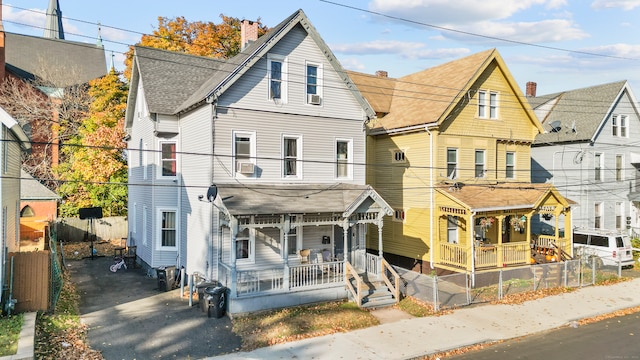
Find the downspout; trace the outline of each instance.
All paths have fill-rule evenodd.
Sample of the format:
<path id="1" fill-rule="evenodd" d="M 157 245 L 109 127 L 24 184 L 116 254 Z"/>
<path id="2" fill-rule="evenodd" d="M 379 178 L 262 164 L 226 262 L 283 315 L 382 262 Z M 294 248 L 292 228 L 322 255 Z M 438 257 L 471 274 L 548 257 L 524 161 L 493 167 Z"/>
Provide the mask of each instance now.
<path id="1" fill-rule="evenodd" d="M 429 131 L 428 125 L 424 127 L 425 131 L 429 134 L 429 147 L 430 151 L 429 158 L 429 167 L 430 171 L 429 178 L 430 207 L 430 266 L 431 269 L 434 269 L 434 247 L 433 249 L 434 241 L 434 208 L 435 204 L 434 195 L 435 191 L 434 191 L 433 168 L 433 134 Z"/>

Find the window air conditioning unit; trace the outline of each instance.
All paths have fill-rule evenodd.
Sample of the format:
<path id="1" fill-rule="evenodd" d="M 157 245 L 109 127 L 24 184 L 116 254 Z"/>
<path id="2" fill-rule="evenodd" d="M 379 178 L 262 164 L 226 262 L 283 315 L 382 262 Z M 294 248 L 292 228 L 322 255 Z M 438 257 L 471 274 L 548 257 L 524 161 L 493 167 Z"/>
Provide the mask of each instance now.
<path id="1" fill-rule="evenodd" d="M 239 162 L 241 163 L 237 163 L 237 167 L 236 171 L 243 174 L 253 174 L 255 165 L 253 163 L 247 162 Z"/>
<path id="2" fill-rule="evenodd" d="M 320 95 L 314 94 L 308 94 L 308 104 L 316 105 L 320 105 L 321 101 L 321 99 Z"/>

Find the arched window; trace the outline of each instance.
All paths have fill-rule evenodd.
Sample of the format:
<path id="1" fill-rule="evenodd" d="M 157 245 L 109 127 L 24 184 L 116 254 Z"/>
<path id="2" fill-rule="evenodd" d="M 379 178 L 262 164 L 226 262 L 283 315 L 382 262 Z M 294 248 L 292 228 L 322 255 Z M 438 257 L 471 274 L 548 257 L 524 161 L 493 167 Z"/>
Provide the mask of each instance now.
<path id="1" fill-rule="evenodd" d="M 21 210 L 20 217 L 34 217 L 35 215 L 33 208 L 28 205 Z"/>

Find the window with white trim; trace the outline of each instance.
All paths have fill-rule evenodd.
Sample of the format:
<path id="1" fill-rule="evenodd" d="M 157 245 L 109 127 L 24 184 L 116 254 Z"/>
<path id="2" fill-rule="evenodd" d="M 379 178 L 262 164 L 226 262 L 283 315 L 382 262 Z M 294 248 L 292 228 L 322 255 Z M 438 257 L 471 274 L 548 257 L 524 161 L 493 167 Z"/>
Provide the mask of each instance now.
<path id="1" fill-rule="evenodd" d="M 498 94 L 495 92 L 490 92 L 489 97 L 489 118 L 492 119 L 498 119 Z"/>
<path id="2" fill-rule="evenodd" d="M 594 181 L 602 181 L 603 179 L 603 154 L 601 153 L 595 153 L 594 156 Z"/>
<path id="3" fill-rule="evenodd" d="M 272 54 L 268 54 L 267 59 L 267 67 L 269 88 L 268 91 L 268 99 L 280 103 L 286 103 L 287 96 L 287 66 L 286 57 Z"/>
<path id="4" fill-rule="evenodd" d="M 159 223 L 160 227 L 159 242 L 159 246 L 162 248 L 177 248 L 177 210 L 161 209 L 159 212 L 160 219 Z"/>
<path id="5" fill-rule="evenodd" d="M 254 255 L 255 229 L 244 229 L 237 234 L 235 243 L 236 259 L 237 262 L 254 262 Z"/>
<path id="6" fill-rule="evenodd" d="M 447 217 L 447 239 L 448 243 L 454 244 L 458 244 L 458 217 L 449 215 Z"/>
<path id="7" fill-rule="evenodd" d="M 505 177 L 508 179 L 514 179 L 515 177 L 515 152 L 506 152 L 506 156 Z"/>
<path id="8" fill-rule="evenodd" d="M 142 147 L 141 155 L 142 167 L 143 175 L 143 179 L 146 180 L 148 179 L 148 158 L 149 154 L 148 149 L 148 144 L 144 143 Z"/>
<path id="9" fill-rule="evenodd" d="M 624 177 L 624 170 L 623 166 L 624 162 L 624 156 L 620 154 L 616 154 L 616 170 L 615 174 L 616 178 L 616 181 L 619 182 L 623 181 Z"/>
<path id="10" fill-rule="evenodd" d="M 142 242 L 145 247 L 147 244 L 147 230 L 148 226 L 147 224 L 148 216 L 147 205 L 143 206 L 142 221 Z"/>
<path id="11" fill-rule="evenodd" d="M 301 178 L 302 172 L 302 163 L 301 159 L 302 151 L 302 142 L 299 136 L 284 135 L 282 145 L 283 171 L 283 177 L 288 178 Z"/>
<path id="12" fill-rule="evenodd" d="M 306 63 L 306 89 L 307 103 L 314 105 L 320 105 L 322 96 L 322 69 L 321 65 L 314 63 Z"/>
<path id="13" fill-rule="evenodd" d="M 393 162 L 398 163 L 404 163 L 406 162 L 406 158 L 405 151 L 403 150 L 394 150 L 393 153 Z"/>
<path id="14" fill-rule="evenodd" d="M 335 176 L 339 179 L 350 179 L 352 176 L 352 164 L 353 148 L 351 139 L 336 139 L 336 172 Z"/>
<path id="15" fill-rule="evenodd" d="M 489 92 L 485 90 L 478 90 L 478 105 L 477 116 L 484 119 L 488 118 L 493 119 L 498 119 L 499 115 L 498 108 L 499 110 L 499 98 L 497 92 Z"/>
<path id="16" fill-rule="evenodd" d="M 301 248 L 301 241 L 299 241 L 299 230 L 300 230 L 298 226 L 292 226 L 288 233 L 288 255 L 296 255 Z M 296 216 L 290 216 L 290 222 L 293 223 L 297 220 Z"/>
<path id="17" fill-rule="evenodd" d="M 160 142 L 161 154 L 160 152 L 161 173 L 161 177 L 175 177 L 177 174 L 177 167 L 176 146 L 176 142 L 172 141 L 170 142 Z"/>
<path id="18" fill-rule="evenodd" d="M 131 221 L 130 224 L 132 224 L 132 231 L 133 233 L 137 233 L 137 222 L 138 224 L 137 217 L 137 203 L 134 202 L 133 207 L 133 212 L 131 217 Z"/>
<path id="19" fill-rule="evenodd" d="M 395 209 L 394 212 L 394 221 L 403 222 L 405 221 L 405 210 L 403 209 Z"/>
<path id="20" fill-rule="evenodd" d="M 456 179 L 457 177 L 457 168 L 458 160 L 457 149 L 455 148 L 448 148 L 447 151 L 447 178 L 452 179 Z"/>
<path id="21" fill-rule="evenodd" d="M 485 165 L 485 151 L 483 150 L 475 150 L 475 177 L 478 178 L 484 178 L 486 170 Z"/>
<path id="22" fill-rule="evenodd" d="M 594 205 L 594 228 L 598 229 L 602 228 L 602 211 L 603 209 L 602 202 L 595 202 Z"/>
<path id="23" fill-rule="evenodd" d="M 628 116 L 626 115 L 613 114 L 611 119 L 612 131 L 612 135 L 615 137 L 627 137 L 628 131 Z"/>
<path id="24" fill-rule="evenodd" d="M 623 220 L 624 216 L 624 207 L 623 202 L 616 202 L 615 207 L 615 221 L 616 229 L 621 230 L 625 228 L 625 224 Z"/>
<path id="25" fill-rule="evenodd" d="M 253 176 L 255 169 L 254 170 L 256 153 L 255 132 L 246 132 L 238 131 L 240 132 L 233 131 L 233 143 L 234 169 L 236 176 L 240 175 L 245 176 Z"/>

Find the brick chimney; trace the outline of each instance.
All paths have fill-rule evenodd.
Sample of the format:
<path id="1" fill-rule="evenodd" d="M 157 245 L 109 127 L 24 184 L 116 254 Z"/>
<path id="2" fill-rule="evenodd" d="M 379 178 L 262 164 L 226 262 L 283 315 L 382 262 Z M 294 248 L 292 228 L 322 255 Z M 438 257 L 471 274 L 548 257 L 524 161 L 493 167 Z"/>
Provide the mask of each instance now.
<path id="1" fill-rule="evenodd" d="M 537 83 L 535 82 L 527 82 L 526 85 L 526 97 L 536 97 Z"/>
<path id="2" fill-rule="evenodd" d="M 376 77 L 384 78 L 387 78 L 388 76 L 388 72 L 383 70 L 379 70 L 375 72 Z"/>
<path id="3" fill-rule="evenodd" d="M 243 50 L 252 42 L 256 41 L 258 38 L 258 22 L 255 22 L 247 20 L 242 20 L 241 25 L 241 50 Z"/>
<path id="4" fill-rule="evenodd" d="M 5 73 L 6 62 L 5 51 L 5 34 L 2 19 L 2 0 L 0 0 L 0 82 L 3 82 L 5 78 L 6 74 Z"/>

